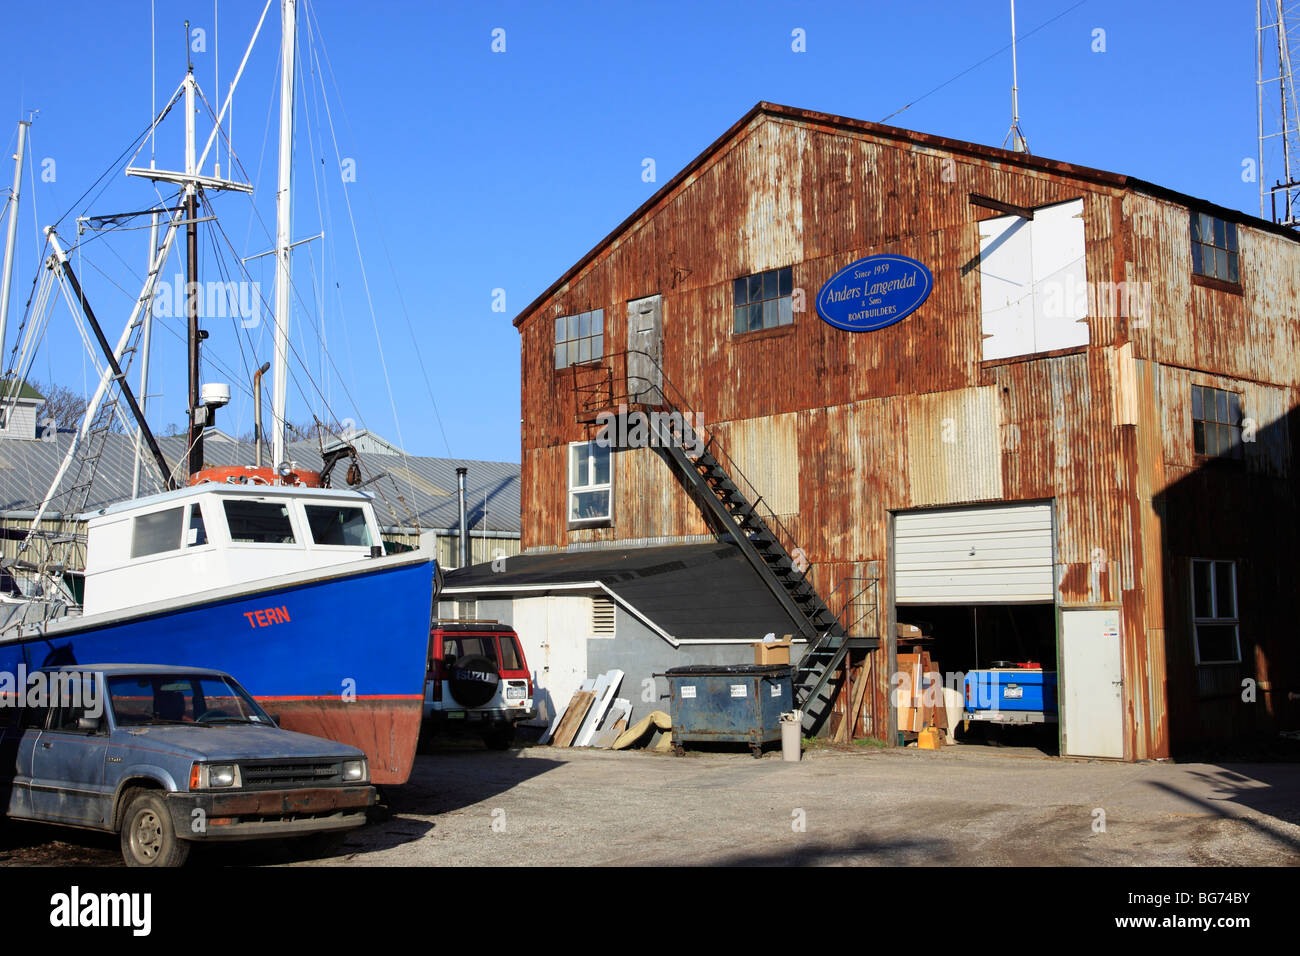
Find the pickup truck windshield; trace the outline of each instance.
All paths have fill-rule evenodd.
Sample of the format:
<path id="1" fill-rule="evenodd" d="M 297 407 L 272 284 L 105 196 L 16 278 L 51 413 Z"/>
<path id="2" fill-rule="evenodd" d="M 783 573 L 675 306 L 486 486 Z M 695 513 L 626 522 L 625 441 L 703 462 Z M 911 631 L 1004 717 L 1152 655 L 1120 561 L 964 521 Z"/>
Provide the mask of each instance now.
<path id="1" fill-rule="evenodd" d="M 137 676 L 113 676 L 108 679 L 109 697 L 117 725 L 124 727 L 165 724 L 272 724 L 271 720 L 245 692 L 228 681 L 213 677 L 176 675 L 141 675 Z"/>

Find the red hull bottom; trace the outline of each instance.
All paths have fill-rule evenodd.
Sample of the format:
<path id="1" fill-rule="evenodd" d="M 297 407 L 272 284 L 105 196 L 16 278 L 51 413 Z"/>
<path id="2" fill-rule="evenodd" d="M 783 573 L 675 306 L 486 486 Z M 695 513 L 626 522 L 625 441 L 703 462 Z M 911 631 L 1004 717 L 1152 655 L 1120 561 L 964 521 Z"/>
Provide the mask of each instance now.
<path id="1" fill-rule="evenodd" d="M 399 785 L 408 781 L 412 770 L 423 712 L 423 701 L 418 698 L 370 698 L 348 702 L 338 699 L 257 697 L 259 704 L 271 714 L 278 717 L 280 725 L 285 729 L 345 743 L 363 750 L 367 755 L 372 783 L 383 785 Z"/>

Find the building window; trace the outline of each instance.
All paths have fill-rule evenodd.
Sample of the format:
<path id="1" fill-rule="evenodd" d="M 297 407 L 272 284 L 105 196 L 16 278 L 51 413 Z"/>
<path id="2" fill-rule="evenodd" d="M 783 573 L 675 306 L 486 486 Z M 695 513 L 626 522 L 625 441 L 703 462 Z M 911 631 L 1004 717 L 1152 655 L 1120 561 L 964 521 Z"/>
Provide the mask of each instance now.
<path id="1" fill-rule="evenodd" d="M 1197 664 L 1236 663 L 1241 660 L 1238 629 L 1239 621 L 1238 615 L 1235 561 L 1192 559 L 1192 594 L 1194 639 Z"/>
<path id="2" fill-rule="evenodd" d="M 1197 455 L 1242 459 L 1241 429 L 1242 415 L 1239 394 L 1207 386 L 1192 385 L 1192 417 L 1194 450 Z"/>
<path id="3" fill-rule="evenodd" d="M 734 333 L 740 333 L 793 324 L 792 297 L 792 266 L 735 279 L 733 284 L 734 298 Z"/>
<path id="4" fill-rule="evenodd" d="M 7 409 L 3 408 L 0 408 L 0 431 L 4 431 L 7 430 Z"/>
<path id="5" fill-rule="evenodd" d="M 555 319 L 555 369 L 561 369 L 572 365 L 590 362 L 603 357 L 603 308 L 591 311 Z"/>
<path id="6" fill-rule="evenodd" d="M 568 518 L 571 523 L 582 524 L 603 522 L 608 523 L 612 516 L 612 493 L 610 448 L 593 441 L 569 445 L 569 471 Z"/>
<path id="7" fill-rule="evenodd" d="M 1193 211 L 1191 215 L 1191 239 L 1193 274 L 1224 280 L 1234 284 L 1239 283 L 1238 249 L 1236 224 Z"/>

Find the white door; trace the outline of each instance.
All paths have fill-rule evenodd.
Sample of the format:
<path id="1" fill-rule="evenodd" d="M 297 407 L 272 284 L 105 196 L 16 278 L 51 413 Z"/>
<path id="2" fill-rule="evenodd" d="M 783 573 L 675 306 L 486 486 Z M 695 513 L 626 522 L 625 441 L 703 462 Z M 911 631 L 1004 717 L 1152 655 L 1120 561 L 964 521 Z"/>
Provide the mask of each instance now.
<path id="1" fill-rule="evenodd" d="M 1063 753 L 1068 755 L 1123 759 L 1124 755 L 1123 724 L 1123 697 L 1119 610 L 1063 610 L 1061 614 L 1061 717 L 1063 721 Z"/>
<path id="2" fill-rule="evenodd" d="M 901 513 L 895 517 L 895 540 L 896 604 L 1047 603 L 1054 601 L 1051 505 L 1043 503 L 943 509 Z"/>
<path id="3" fill-rule="evenodd" d="M 534 682 L 534 698 L 538 713 L 537 722 L 549 725 L 557 712 L 561 713 L 586 677 L 586 643 L 590 635 L 591 615 L 591 597 L 583 596 L 544 596 L 515 599 L 512 624 L 520 638 Z"/>

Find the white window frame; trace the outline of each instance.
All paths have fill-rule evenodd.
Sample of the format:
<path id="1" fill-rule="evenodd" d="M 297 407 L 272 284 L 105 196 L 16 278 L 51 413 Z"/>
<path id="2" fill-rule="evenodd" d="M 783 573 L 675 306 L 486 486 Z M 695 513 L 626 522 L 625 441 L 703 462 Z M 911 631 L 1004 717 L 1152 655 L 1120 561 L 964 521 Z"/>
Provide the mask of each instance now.
<path id="1" fill-rule="evenodd" d="M 1189 563 L 1190 581 L 1189 595 L 1191 607 L 1194 657 L 1197 665 L 1235 664 L 1241 662 L 1240 615 L 1236 570 L 1237 562 L 1232 559 L 1210 558 L 1192 558 Z M 1201 625 L 1225 626 L 1232 625 L 1236 657 L 1230 660 L 1202 660 L 1199 639 L 1199 629 Z M 1208 564 L 1210 571 L 1210 585 L 1211 617 L 1198 617 L 1196 611 L 1196 568 L 1197 564 Z M 1233 616 L 1222 616 L 1218 614 L 1218 591 L 1216 580 L 1220 564 L 1231 567 Z"/>
<path id="2" fill-rule="evenodd" d="M 593 440 L 584 442 L 573 442 L 568 445 L 565 464 L 566 483 L 568 487 L 566 498 L 566 516 L 569 527 L 575 527 L 612 524 L 614 465 L 613 456 L 610 447 Z M 585 446 L 594 451 L 602 451 L 609 456 L 609 481 L 601 483 L 594 481 L 596 455 L 589 455 L 587 461 L 587 484 L 573 484 L 574 458 L 576 449 Z M 574 517 L 575 510 L 574 506 L 577 494 L 599 492 L 606 492 L 608 504 L 605 516 Z"/>

